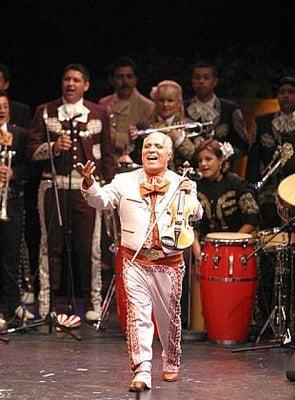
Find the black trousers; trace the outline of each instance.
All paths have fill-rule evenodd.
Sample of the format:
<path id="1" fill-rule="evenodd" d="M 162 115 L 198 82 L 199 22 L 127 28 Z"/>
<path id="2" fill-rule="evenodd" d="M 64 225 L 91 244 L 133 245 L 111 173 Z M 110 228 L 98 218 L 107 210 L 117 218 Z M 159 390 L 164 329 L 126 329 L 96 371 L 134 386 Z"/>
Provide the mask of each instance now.
<path id="1" fill-rule="evenodd" d="M 45 216 L 47 232 L 47 238 L 49 265 L 50 285 L 50 293 L 51 307 L 56 308 L 54 293 L 60 286 L 63 250 L 67 253 L 68 265 L 71 269 L 72 261 L 71 257 L 72 255 L 71 250 L 73 250 L 78 257 L 78 263 L 80 282 L 80 287 L 85 299 L 85 305 L 87 309 L 92 309 L 91 300 L 91 267 L 92 243 L 95 221 L 96 210 L 87 205 L 79 190 L 67 190 L 59 189 L 58 191 L 63 222 L 63 226 L 59 227 L 54 195 L 52 189 L 47 189 L 45 196 Z M 72 274 L 72 271 L 67 270 L 66 275 Z"/>
<path id="2" fill-rule="evenodd" d="M 20 303 L 20 296 L 18 280 L 18 269 L 20 254 L 20 249 L 22 229 L 23 209 L 23 198 L 17 198 L 15 199 L 8 199 L 7 212 L 9 219 L 8 221 L 4 221 L 0 220 L 0 266 L 2 278 L 2 284 L 1 288 L 2 292 L 2 298 L 5 304 L 5 309 L 3 310 L 6 318 L 10 319 L 14 314 L 15 310 Z"/>

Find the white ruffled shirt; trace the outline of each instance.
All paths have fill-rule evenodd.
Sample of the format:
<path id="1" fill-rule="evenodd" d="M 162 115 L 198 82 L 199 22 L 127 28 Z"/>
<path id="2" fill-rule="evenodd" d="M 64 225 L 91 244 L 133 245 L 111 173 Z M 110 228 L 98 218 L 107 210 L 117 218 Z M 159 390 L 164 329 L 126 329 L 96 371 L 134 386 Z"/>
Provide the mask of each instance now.
<path id="1" fill-rule="evenodd" d="M 273 119 L 272 124 L 277 131 L 282 132 L 288 132 L 295 131 L 295 110 L 291 113 L 286 114 L 288 113 L 281 112 L 278 116 Z"/>
<path id="2" fill-rule="evenodd" d="M 219 114 L 214 107 L 214 106 L 216 99 L 216 95 L 214 94 L 212 98 L 212 99 L 205 103 L 200 100 L 196 97 L 195 98 L 192 103 L 188 106 L 187 110 L 189 115 L 195 120 L 197 120 L 201 119 L 202 122 L 212 121 L 218 118 Z"/>
<path id="3" fill-rule="evenodd" d="M 62 105 L 58 107 L 58 120 L 61 121 L 67 121 L 71 119 L 76 115 L 77 115 L 81 114 L 82 115 L 74 119 L 77 121 L 84 123 L 87 123 L 88 119 L 88 115 L 91 111 L 86 107 L 84 106 L 83 102 L 83 98 L 81 98 L 78 102 L 74 103 L 66 103 L 66 102 L 63 97 L 63 103 Z"/>

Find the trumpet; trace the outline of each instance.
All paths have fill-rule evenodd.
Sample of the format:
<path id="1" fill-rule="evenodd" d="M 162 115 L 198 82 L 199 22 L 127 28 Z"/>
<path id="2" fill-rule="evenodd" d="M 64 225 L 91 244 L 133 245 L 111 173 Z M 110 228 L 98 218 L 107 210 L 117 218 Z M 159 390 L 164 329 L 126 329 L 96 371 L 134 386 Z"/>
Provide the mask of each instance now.
<path id="1" fill-rule="evenodd" d="M 0 182 L 0 220 L 4 221 L 8 221 L 9 219 L 7 213 L 7 203 L 8 197 L 9 183 L 9 179 L 8 174 L 5 179 L 1 179 Z M 11 168 L 12 158 L 16 153 L 15 151 L 7 150 L 7 146 L 4 146 L 4 151 L 3 149 L 0 153 L 0 165 L 6 165 L 9 169 Z M 1 150 L 2 146 L 0 146 Z"/>
<path id="2" fill-rule="evenodd" d="M 206 122 L 192 122 L 167 126 L 163 127 L 155 128 L 150 128 L 136 131 L 139 136 L 142 136 L 157 132 L 168 133 L 172 130 L 181 130 L 185 132 L 185 136 L 189 138 L 196 137 L 205 134 L 206 138 L 214 135 L 214 130 L 213 121 Z"/>

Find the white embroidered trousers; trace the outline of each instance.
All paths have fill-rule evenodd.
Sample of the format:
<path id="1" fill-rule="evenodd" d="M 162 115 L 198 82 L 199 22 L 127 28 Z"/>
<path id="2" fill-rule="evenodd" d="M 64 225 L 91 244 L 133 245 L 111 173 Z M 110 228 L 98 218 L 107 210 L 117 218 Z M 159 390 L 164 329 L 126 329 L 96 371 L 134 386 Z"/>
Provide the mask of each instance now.
<path id="1" fill-rule="evenodd" d="M 184 265 L 179 265 L 177 269 L 167 265 L 156 265 L 142 266 L 136 262 L 132 263 L 124 257 L 123 262 L 123 278 L 127 299 L 127 330 L 128 348 L 130 359 L 132 369 L 135 375 L 134 381 L 139 380 L 144 382 L 149 387 L 151 387 L 151 374 L 152 346 L 154 331 L 154 325 L 152 321 L 152 312 L 155 319 L 158 333 L 162 346 L 163 371 L 178 371 L 180 365 L 181 349 L 180 345 L 181 333 L 180 303 Z"/>

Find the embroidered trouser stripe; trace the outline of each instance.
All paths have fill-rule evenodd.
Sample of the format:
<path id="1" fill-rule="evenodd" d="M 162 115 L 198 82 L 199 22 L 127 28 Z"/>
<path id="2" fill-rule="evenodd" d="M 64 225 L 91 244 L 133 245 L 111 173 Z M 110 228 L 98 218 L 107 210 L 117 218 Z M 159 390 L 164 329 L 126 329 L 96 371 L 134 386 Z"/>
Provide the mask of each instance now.
<path id="1" fill-rule="evenodd" d="M 163 360 L 163 370 L 168 371 L 177 371 L 180 364 L 181 351 L 180 346 L 181 332 L 180 303 L 183 272 L 183 265 L 176 269 L 163 265 L 152 265 L 143 267 L 136 262 L 132 264 L 130 261 L 124 258 L 123 263 L 123 277 L 127 300 L 127 309 L 128 313 L 127 328 L 128 349 L 132 368 L 135 373 L 142 371 L 151 371 L 152 349 L 152 343 L 154 331 L 154 327 L 151 318 L 152 310 L 155 317 L 160 340 L 163 348 L 162 356 Z"/>

